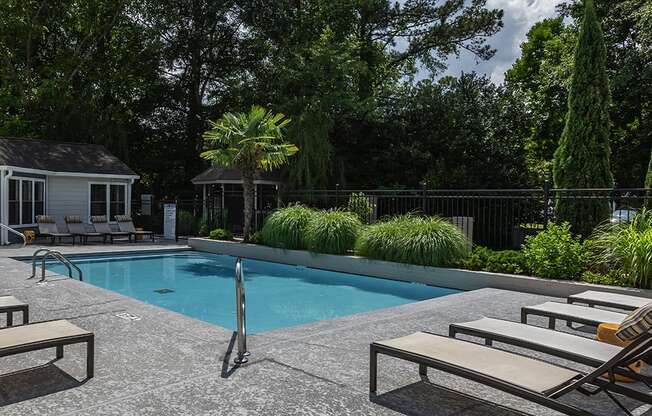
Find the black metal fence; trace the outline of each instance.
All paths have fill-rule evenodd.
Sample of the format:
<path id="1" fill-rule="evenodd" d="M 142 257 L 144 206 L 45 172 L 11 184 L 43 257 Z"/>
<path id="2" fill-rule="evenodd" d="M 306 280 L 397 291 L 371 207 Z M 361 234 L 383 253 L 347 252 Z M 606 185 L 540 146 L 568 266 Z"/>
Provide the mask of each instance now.
<path id="1" fill-rule="evenodd" d="M 405 189 L 399 190 L 347 190 L 343 189 L 290 191 L 279 194 L 273 189 L 261 190 L 257 193 L 253 221 L 254 232 L 260 230 L 267 215 L 278 206 L 285 206 L 292 203 L 300 203 L 320 209 L 362 209 L 365 214 L 365 222 L 370 224 L 387 217 L 410 213 L 448 218 L 458 225 L 474 244 L 496 249 L 519 248 L 527 235 L 536 234 L 548 224 L 559 220 L 556 210 L 557 201 L 599 201 L 609 205 L 608 214 L 599 220 L 627 221 L 644 205 L 652 206 L 652 189 L 553 189 L 547 183 L 540 189 L 460 190 Z M 172 201 L 177 204 L 177 232 L 179 236 L 198 235 L 214 228 L 225 228 L 241 236 L 244 219 L 242 191 L 236 188 L 222 190 L 218 189 L 210 192 L 204 201 L 202 197 Z M 163 232 L 163 201 L 155 201 L 148 215 L 143 214 L 142 204 L 136 200 L 131 210 L 138 224 L 159 233 Z"/>
<path id="2" fill-rule="evenodd" d="M 176 204 L 177 219 L 176 224 L 176 234 L 181 237 L 205 234 L 211 230 L 217 228 L 227 229 L 237 235 L 241 235 L 244 221 L 244 204 L 242 191 L 235 189 L 220 190 L 219 188 L 209 194 L 206 199 L 199 197 L 191 199 L 154 200 L 152 204 L 145 204 L 139 199 L 134 198 L 132 202 L 132 215 L 137 225 L 141 226 L 158 234 L 164 234 L 164 206 L 167 202 Z M 257 191 L 252 224 L 255 231 L 261 230 L 265 217 L 278 206 L 278 195 L 276 191 L 264 189 Z"/>
<path id="3" fill-rule="evenodd" d="M 347 190 L 299 191 L 287 192 L 281 196 L 283 204 L 300 203 L 322 209 L 366 207 L 366 223 L 372 223 L 386 217 L 410 213 L 429 216 L 438 216 L 452 219 L 475 244 L 497 249 L 519 248 L 526 236 L 535 234 L 549 223 L 559 221 L 554 208 L 558 201 L 566 202 L 571 201 L 589 203 L 600 201 L 610 205 L 610 214 L 600 220 L 627 221 L 646 203 L 652 204 L 652 190 L 640 188 L 634 189 L 553 189 L 547 184 L 539 189 L 473 190 L 435 190 L 425 189 L 399 190 Z M 361 197 L 367 204 L 360 204 Z"/>

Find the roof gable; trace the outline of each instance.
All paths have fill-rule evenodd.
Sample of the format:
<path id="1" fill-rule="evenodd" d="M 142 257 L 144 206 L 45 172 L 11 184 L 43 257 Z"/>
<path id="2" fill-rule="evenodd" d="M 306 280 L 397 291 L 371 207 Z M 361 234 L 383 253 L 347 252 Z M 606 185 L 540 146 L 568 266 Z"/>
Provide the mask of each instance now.
<path id="1" fill-rule="evenodd" d="M 104 146 L 96 144 L 68 143 L 45 140 L 7 137 L 0 137 L 0 165 L 57 172 L 139 176 L 123 162 L 107 150 Z"/>
<path id="2" fill-rule="evenodd" d="M 236 169 L 228 169 L 214 166 L 209 168 L 200 174 L 192 178 L 191 182 L 196 184 L 201 183 L 239 182 L 242 182 L 242 176 L 240 171 Z M 268 172 L 264 171 L 258 174 L 255 180 L 260 181 L 276 182 L 280 183 L 281 181 L 279 171 Z"/>

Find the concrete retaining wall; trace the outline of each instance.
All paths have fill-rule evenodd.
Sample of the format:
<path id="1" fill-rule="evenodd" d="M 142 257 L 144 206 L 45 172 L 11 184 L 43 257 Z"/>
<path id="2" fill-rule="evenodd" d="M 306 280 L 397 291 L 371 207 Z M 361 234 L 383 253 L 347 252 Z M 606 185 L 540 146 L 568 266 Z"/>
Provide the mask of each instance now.
<path id="1" fill-rule="evenodd" d="M 589 289 L 643 296 L 652 298 L 652 291 L 596 285 L 579 282 L 554 280 L 504 274 L 448 268 L 429 267 L 366 259 L 361 257 L 318 254 L 306 251 L 278 249 L 264 246 L 212 240 L 200 238 L 190 238 L 187 243 L 195 250 L 287 264 L 298 265 L 334 271 L 421 283 L 437 286 L 465 290 L 474 290 L 488 287 L 558 297 L 566 297 Z"/>

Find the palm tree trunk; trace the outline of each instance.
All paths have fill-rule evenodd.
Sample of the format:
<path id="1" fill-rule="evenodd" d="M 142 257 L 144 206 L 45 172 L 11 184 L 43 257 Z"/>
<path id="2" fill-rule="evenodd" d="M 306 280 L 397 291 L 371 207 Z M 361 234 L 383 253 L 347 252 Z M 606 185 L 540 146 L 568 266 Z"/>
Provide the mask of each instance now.
<path id="1" fill-rule="evenodd" d="M 244 236 L 244 242 L 248 241 L 251 234 L 251 222 L 253 214 L 254 196 L 254 172 L 250 172 L 242 171 L 243 188 L 244 208 L 244 228 L 243 232 Z"/>

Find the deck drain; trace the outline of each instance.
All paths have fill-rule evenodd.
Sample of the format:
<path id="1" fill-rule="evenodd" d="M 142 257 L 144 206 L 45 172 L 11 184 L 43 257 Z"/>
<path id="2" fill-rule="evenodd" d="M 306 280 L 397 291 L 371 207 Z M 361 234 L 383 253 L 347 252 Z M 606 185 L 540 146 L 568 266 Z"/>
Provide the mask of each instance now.
<path id="1" fill-rule="evenodd" d="M 174 290 L 166 288 L 161 288 L 163 289 L 159 289 L 153 290 L 156 292 L 160 294 L 165 294 L 174 292 Z"/>
<path id="2" fill-rule="evenodd" d="M 141 320 L 141 318 L 135 315 L 131 314 L 127 312 L 122 312 L 115 315 L 116 317 L 129 321 L 136 321 Z"/>

